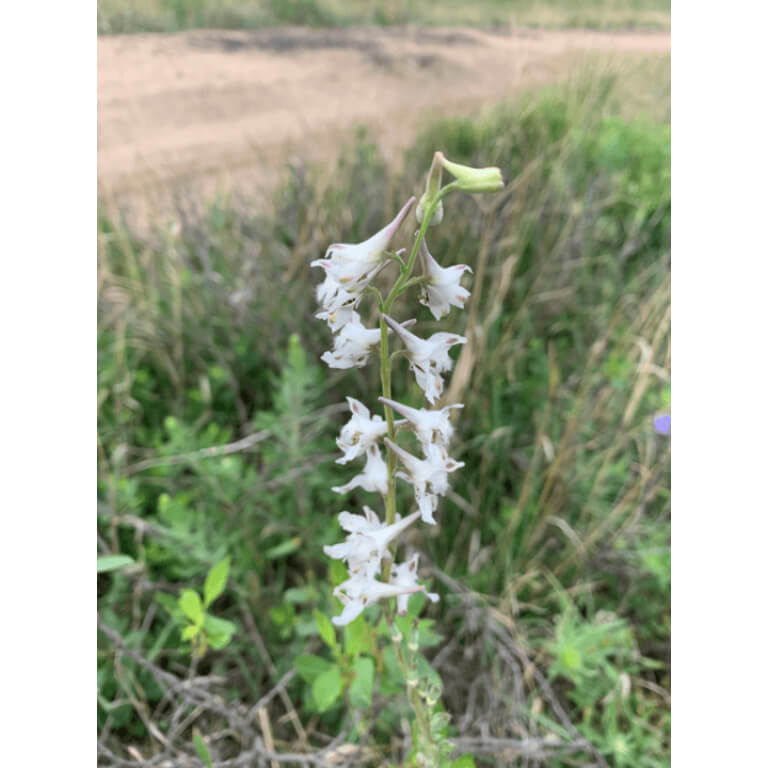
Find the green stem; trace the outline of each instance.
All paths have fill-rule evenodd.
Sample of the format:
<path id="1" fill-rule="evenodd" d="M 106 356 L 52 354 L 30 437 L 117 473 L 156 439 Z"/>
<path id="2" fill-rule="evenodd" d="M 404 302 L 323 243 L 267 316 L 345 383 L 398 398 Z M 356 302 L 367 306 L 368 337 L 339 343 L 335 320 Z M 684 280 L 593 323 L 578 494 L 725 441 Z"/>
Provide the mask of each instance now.
<path id="1" fill-rule="evenodd" d="M 413 666 L 415 672 L 415 665 L 409 665 L 402 650 L 402 641 L 395 644 L 398 665 L 406 682 L 406 689 L 409 702 L 414 713 L 418 724 L 420 735 L 419 747 L 424 750 L 435 766 L 437 765 L 437 755 L 432 736 L 430 723 L 416 688 L 408 685 L 408 678 Z M 387 618 L 391 632 L 395 626 L 392 616 L 388 613 Z"/>
<path id="2" fill-rule="evenodd" d="M 442 199 L 457 186 L 455 182 L 442 188 L 427 210 L 411 250 L 407 264 L 398 259 L 401 265 L 401 273 L 384 302 L 378 293 L 380 316 L 380 372 L 382 395 L 388 399 L 392 399 L 391 384 L 391 361 L 388 349 L 388 327 L 382 315 L 389 314 L 395 301 L 408 287 L 419 282 L 421 278 L 410 279 L 415 265 L 418 253 L 431 219 Z M 405 679 L 408 699 L 417 721 L 421 739 L 420 745 L 437 766 L 436 748 L 433 743 L 429 719 L 426 714 L 418 693 L 414 688 L 408 685 L 409 667 L 400 643 L 396 643 L 397 661 Z M 395 478 L 396 454 L 387 446 L 387 466 L 388 490 L 385 500 L 386 524 L 391 525 L 396 521 L 396 501 Z M 388 437 L 393 443 L 395 439 L 394 415 L 390 406 L 384 406 Z M 391 600 L 384 607 L 384 613 L 391 632 L 395 626 Z M 392 561 L 387 559 L 382 568 L 382 579 L 385 583 L 389 581 Z"/>
<path id="3" fill-rule="evenodd" d="M 411 276 L 420 247 L 431 219 L 442 199 L 449 193 L 459 186 L 454 182 L 442 188 L 427 210 L 416 238 L 413 245 L 405 271 L 402 271 L 389 294 L 384 304 L 383 312 L 388 315 L 394 302 L 405 289 L 405 285 Z"/>
<path id="4" fill-rule="evenodd" d="M 385 398 L 392 399 L 391 388 L 391 362 L 388 351 L 388 328 L 383 318 L 383 314 L 389 314 L 395 301 L 408 285 L 410 277 L 413 271 L 420 246 L 430 222 L 442 199 L 458 185 L 454 182 L 442 188 L 427 210 L 411 250 L 406 268 L 402 271 L 382 305 L 381 297 L 379 293 L 380 322 L 380 372 L 382 393 Z M 396 457 L 393 451 L 387 447 L 387 458 L 388 490 L 385 501 L 386 524 L 391 525 L 395 522 L 396 512 L 395 477 Z M 394 442 L 395 438 L 394 415 L 391 407 L 385 405 L 385 416 L 387 424 L 388 438 Z M 386 583 L 389 579 L 391 562 L 384 562 L 382 577 Z"/>

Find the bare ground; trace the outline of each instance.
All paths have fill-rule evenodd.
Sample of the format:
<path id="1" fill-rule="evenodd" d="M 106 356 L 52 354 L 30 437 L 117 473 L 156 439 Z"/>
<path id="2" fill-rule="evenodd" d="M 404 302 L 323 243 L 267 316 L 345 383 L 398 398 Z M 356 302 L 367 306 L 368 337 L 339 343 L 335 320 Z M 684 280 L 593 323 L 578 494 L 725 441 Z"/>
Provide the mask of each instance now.
<path id="1" fill-rule="evenodd" d="M 98 48 L 98 191 L 103 202 L 135 207 L 140 201 L 153 206 L 173 192 L 212 194 L 215 189 L 240 191 L 264 201 L 284 162 L 295 152 L 317 162 L 332 160 L 339 143 L 364 123 L 386 153 L 393 156 L 409 142 L 418 126 L 431 117 L 462 112 L 498 102 L 527 87 L 561 80 L 572 75 L 593 53 L 624 58 L 626 54 L 649 55 L 669 53 L 670 39 L 667 32 L 514 31 L 502 34 L 469 29 L 384 28 L 316 30 L 287 28 L 255 31 L 200 31 L 171 35 L 142 35 L 99 38 Z"/>

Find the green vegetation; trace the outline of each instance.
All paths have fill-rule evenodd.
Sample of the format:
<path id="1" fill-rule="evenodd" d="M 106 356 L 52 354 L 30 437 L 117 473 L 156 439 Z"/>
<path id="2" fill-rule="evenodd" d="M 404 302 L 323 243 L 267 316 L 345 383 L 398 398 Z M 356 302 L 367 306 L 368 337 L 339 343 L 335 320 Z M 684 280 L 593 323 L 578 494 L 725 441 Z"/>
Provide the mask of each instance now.
<path id="1" fill-rule="evenodd" d="M 545 27 L 573 27 L 605 29 L 642 28 L 669 29 L 670 9 L 668 0 L 98 0 L 98 33 L 170 32 L 191 28 L 255 29 L 286 24 L 316 27 L 366 25 L 397 25 L 410 24 L 450 26 L 463 25 L 497 28 L 516 26 Z"/>
<path id="2" fill-rule="evenodd" d="M 332 340 L 326 326 L 313 318 L 319 272 L 307 265 L 333 241 L 357 242 L 379 229 L 410 194 L 419 194 L 434 148 L 458 163 L 500 166 L 508 187 L 489 198 L 452 197 L 430 241 L 433 251 L 474 269 L 467 311 L 451 315 L 454 330 L 472 339 L 460 352 L 445 402 L 465 402 L 451 455 L 466 463 L 440 507 L 436 532 L 420 528 L 423 573 L 442 600 L 423 609 L 418 641 L 441 675 L 450 734 L 481 766 L 505 763 L 493 739 L 529 738 L 552 748 L 530 765 L 663 766 L 669 763 L 669 440 L 653 433 L 653 414 L 669 408 L 670 159 L 668 125 L 618 115 L 610 80 L 579 89 L 551 90 L 498 109 L 482 119 L 449 119 L 432 124 L 406 154 L 401 171 L 388 166 L 364 135 L 341 156 L 330 186 L 296 165 L 277 194 L 273 217 L 217 201 L 203 215 L 141 235 L 102 215 L 99 221 L 99 555 L 131 558 L 107 562 L 99 575 L 99 720 L 102 748 L 131 760 L 123 745 L 134 745 L 145 758 L 167 748 L 214 763 L 242 754 L 257 735 L 277 751 L 316 749 L 353 724 L 350 713 L 362 713 L 345 742 L 361 766 L 397 761 L 401 716 L 397 664 L 370 643 L 379 626 L 374 608 L 336 635 L 326 619 L 339 611 L 329 592 L 342 576 L 321 550 L 341 538 L 335 514 L 371 501 L 364 493 L 343 499 L 328 489 L 340 481 L 334 439 L 346 417 L 343 393 L 376 391 L 377 367 L 329 372 L 317 360 Z M 183 699 L 181 681 L 202 675 L 218 698 Z M 396 392 L 418 395 L 404 365 L 395 361 Z M 435 327 L 427 308 L 411 307 L 424 335 Z M 240 717 L 248 745 L 226 726 Z M 276 693 L 250 712 L 283 679 Z"/>

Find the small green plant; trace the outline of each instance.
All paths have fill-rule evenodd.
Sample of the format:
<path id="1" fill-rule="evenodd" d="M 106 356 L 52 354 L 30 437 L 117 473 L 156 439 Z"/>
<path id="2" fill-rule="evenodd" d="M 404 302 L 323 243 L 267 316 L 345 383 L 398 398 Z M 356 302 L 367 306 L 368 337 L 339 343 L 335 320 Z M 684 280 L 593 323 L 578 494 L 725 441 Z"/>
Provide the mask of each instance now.
<path id="1" fill-rule="evenodd" d="M 211 568 L 205 579 L 202 598 L 197 591 L 190 589 L 183 589 L 176 603 L 177 610 L 176 615 L 182 617 L 181 638 L 190 642 L 193 655 L 203 657 L 209 647 L 218 650 L 224 648 L 231 640 L 238 627 L 232 622 L 212 615 L 208 610 L 212 603 L 224 592 L 229 574 L 230 560 L 228 556 Z"/>

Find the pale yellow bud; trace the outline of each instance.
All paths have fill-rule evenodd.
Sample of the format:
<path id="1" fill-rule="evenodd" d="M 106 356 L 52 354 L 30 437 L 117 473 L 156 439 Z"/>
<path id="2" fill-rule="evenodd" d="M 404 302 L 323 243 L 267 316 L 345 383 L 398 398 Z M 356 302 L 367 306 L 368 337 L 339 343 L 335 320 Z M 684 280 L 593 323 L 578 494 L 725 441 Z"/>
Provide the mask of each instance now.
<path id="1" fill-rule="evenodd" d="M 503 188 L 504 182 L 499 168 L 495 167 L 479 168 L 474 168 L 451 162 L 442 157 L 442 166 L 455 177 L 459 188 L 466 192 L 477 193 L 495 192 Z"/>

